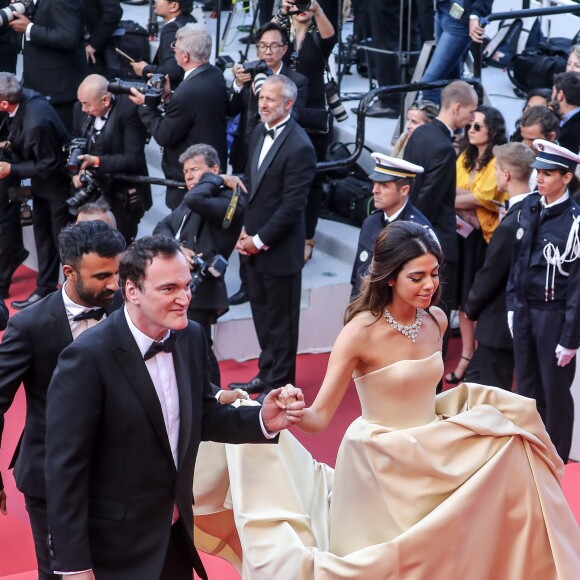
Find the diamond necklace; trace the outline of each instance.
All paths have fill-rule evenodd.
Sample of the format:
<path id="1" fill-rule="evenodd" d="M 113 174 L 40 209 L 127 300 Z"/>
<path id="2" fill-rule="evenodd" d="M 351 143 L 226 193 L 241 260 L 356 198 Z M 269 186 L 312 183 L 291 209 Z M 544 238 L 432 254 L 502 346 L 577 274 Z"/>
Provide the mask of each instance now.
<path id="1" fill-rule="evenodd" d="M 416 313 L 416 318 L 414 323 L 410 325 L 403 325 L 396 321 L 386 307 L 384 310 L 384 316 L 387 322 L 396 330 L 400 332 L 415 343 L 423 320 L 421 312 L 417 308 Z"/>

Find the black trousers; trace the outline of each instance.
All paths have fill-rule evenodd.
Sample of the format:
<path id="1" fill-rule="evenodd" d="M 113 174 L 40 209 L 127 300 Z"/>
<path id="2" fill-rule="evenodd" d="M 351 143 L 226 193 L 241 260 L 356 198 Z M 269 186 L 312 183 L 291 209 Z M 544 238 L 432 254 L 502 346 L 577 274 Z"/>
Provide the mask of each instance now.
<path id="1" fill-rule="evenodd" d="M 502 388 L 508 391 L 512 390 L 514 371 L 514 354 L 512 349 L 505 349 L 490 347 L 479 342 L 477 347 L 479 372 L 479 376 L 477 381 L 483 384 Z"/>
<path id="2" fill-rule="evenodd" d="M 42 294 L 47 294 L 56 290 L 59 276 L 59 267 L 60 261 L 58 249 L 58 236 L 61 230 L 71 219 L 67 206 L 63 199 L 45 199 L 35 195 L 33 199 L 33 226 L 38 262 L 37 291 Z"/>
<path id="3" fill-rule="evenodd" d="M 258 272 L 250 259 L 247 268 L 247 278 L 250 301 L 254 323 L 261 351 L 258 363 L 259 367 L 258 377 L 269 385 L 276 387 L 290 383 L 295 384 L 296 366 L 296 358 L 298 342 L 301 284 L 301 272 L 286 276 L 274 276 Z"/>
<path id="4" fill-rule="evenodd" d="M 25 251 L 23 243 L 22 230 L 20 223 L 20 208 L 18 203 L 11 203 L 9 200 L 8 185 L 8 180 L 0 180 L 0 296 L 8 296 L 12 273 L 15 265 L 17 265 Z"/>
<path id="5" fill-rule="evenodd" d="M 212 329 L 212 324 L 216 323 L 214 309 L 202 309 L 188 308 L 188 318 L 196 322 L 202 326 L 207 340 L 208 348 L 208 352 L 210 363 L 210 379 L 213 384 L 217 386 L 221 386 L 221 377 L 218 362 L 213 349 L 213 342 L 211 333 Z"/>
<path id="6" fill-rule="evenodd" d="M 168 548 L 163 568 L 160 576 L 160 580 L 192 580 L 194 563 L 193 565 L 192 553 L 193 549 L 188 545 L 190 542 L 188 535 L 182 522 L 179 520 L 172 526 Z M 207 576 L 200 560 L 196 567 L 196 571 L 202 580 L 207 580 Z"/>
<path id="7" fill-rule="evenodd" d="M 531 308 L 526 304 L 517 303 L 514 313 L 514 354 L 518 394 L 536 399 L 537 408 L 543 420 L 547 430 L 560 456 L 565 463 L 568 459 L 572 440 L 574 417 L 574 401 L 570 390 L 575 374 L 576 362 L 575 358 L 565 367 L 558 367 L 555 350 L 559 342 L 565 315 L 565 309 L 553 310 Z"/>
<path id="8" fill-rule="evenodd" d="M 47 541 L 48 535 L 47 510 L 47 503 L 45 498 L 39 498 L 31 496 L 25 494 L 25 504 L 30 520 L 35 548 L 38 568 L 38 576 L 39 580 L 58 580 L 59 577 L 51 572 L 50 559 Z"/>

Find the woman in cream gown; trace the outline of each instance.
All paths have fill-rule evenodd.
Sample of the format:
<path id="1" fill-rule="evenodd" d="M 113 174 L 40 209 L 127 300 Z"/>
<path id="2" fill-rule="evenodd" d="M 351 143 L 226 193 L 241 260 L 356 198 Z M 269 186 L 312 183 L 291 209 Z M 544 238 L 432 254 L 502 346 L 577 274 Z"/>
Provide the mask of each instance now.
<path id="1" fill-rule="evenodd" d="M 580 531 L 559 487 L 563 466 L 535 409 L 535 401 L 491 387 L 465 383 L 436 397 L 435 388 L 443 373 L 441 342 L 447 323 L 444 313 L 434 305 L 440 292 L 438 274 L 442 259 L 438 245 L 426 230 L 409 222 L 395 222 L 383 230 L 377 239 L 372 266 L 358 298 L 348 306 L 345 325 L 334 345 L 321 389 L 299 426 L 313 434 L 324 430 L 337 409 L 353 375 L 363 414 L 349 426 L 340 447 L 335 471 L 315 461 L 290 433 L 281 433 L 279 445 L 205 446 L 200 453 L 194 481 L 197 547 L 231 560 L 247 580 L 341 579 L 470 580 L 571 580 L 580 577 Z"/>

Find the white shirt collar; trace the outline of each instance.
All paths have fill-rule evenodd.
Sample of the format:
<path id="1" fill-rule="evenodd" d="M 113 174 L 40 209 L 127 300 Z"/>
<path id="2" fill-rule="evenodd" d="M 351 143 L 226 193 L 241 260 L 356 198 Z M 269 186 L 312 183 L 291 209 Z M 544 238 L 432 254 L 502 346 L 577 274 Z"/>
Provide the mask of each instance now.
<path id="1" fill-rule="evenodd" d="M 549 204 L 546 202 L 545 197 L 541 196 L 540 201 L 540 202 L 544 208 L 550 208 L 562 203 L 568 200 L 570 196 L 568 190 L 566 190 L 562 196 L 560 198 L 553 202 Z"/>
<path id="2" fill-rule="evenodd" d="M 69 322 L 75 316 L 84 312 L 90 310 L 97 308 L 98 307 L 93 307 L 93 308 L 80 305 L 74 302 L 68 295 L 65 289 L 66 289 L 67 282 L 65 281 L 63 285 L 61 290 L 64 304 L 67 315 Z"/>
<path id="3" fill-rule="evenodd" d="M 130 331 L 137 344 L 137 345 L 142 356 L 144 356 L 151 346 L 153 342 L 156 342 L 137 328 L 131 319 L 128 311 L 125 305 L 123 308 L 126 320 Z M 162 340 L 164 340 L 170 335 L 170 330 L 167 330 Z"/>
<path id="4" fill-rule="evenodd" d="M 269 129 L 274 129 L 277 137 L 280 131 L 281 132 L 289 120 L 291 116 L 289 113 L 287 116 L 272 127 L 270 126 L 266 123 L 265 124 L 266 129 L 271 130 Z"/>
<path id="5" fill-rule="evenodd" d="M 383 212 L 385 216 L 386 219 L 390 222 L 391 222 L 395 221 L 405 208 L 408 202 L 408 198 L 401 208 L 395 212 L 395 213 L 390 216 L 385 212 Z"/>
<path id="6" fill-rule="evenodd" d="M 510 208 L 514 206 L 522 201 L 528 196 L 532 193 L 528 192 L 523 194 L 519 194 L 509 198 L 509 206 Z"/>
<path id="7" fill-rule="evenodd" d="M 14 110 L 7 115 L 11 118 L 13 118 L 16 114 L 20 105 L 19 103 Z"/>

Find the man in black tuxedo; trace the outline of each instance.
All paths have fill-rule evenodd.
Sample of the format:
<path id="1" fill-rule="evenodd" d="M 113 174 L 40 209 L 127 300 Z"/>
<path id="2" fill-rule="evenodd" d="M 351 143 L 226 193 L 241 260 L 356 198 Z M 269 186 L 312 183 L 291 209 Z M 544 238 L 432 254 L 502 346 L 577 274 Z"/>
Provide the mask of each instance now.
<path id="1" fill-rule="evenodd" d="M 211 392 L 206 342 L 201 327 L 187 318 L 191 279 L 189 266 L 176 240 L 162 236 L 143 237 L 132 244 L 121 259 L 120 278 L 126 306 L 63 351 L 49 388 L 47 400 L 46 474 L 50 552 L 55 573 L 72 573 L 70 579 L 137 580 L 148 578 L 191 580 L 193 567 L 201 578 L 208 578 L 193 543 L 193 473 L 200 440 L 236 443 L 265 442 L 277 432 L 302 418 L 304 400 L 279 409 L 274 398 L 283 390 L 272 392 L 261 408 L 220 406 Z M 81 389 L 77 379 L 83 377 Z"/>
<path id="2" fill-rule="evenodd" d="M 405 149 L 404 159 L 424 168 L 424 172 L 416 177 L 410 196 L 410 201 L 432 224 L 445 256 L 445 264 L 442 270 L 443 288 L 441 306 L 448 312 L 455 308 L 456 292 L 456 273 L 458 257 L 455 204 L 456 188 L 456 154 L 452 144 L 456 130 L 462 129 L 472 120 L 477 104 L 477 95 L 472 87 L 463 81 L 453 81 L 442 91 L 442 103 L 439 116 L 432 122 L 417 128 L 413 133 Z"/>
<path id="3" fill-rule="evenodd" d="M 139 106 L 139 114 L 146 127 L 157 142 L 163 149 L 162 167 L 166 178 L 181 181 L 183 177 L 182 164 L 178 162 L 180 156 L 191 144 L 204 143 L 213 146 L 218 153 L 221 167 L 226 167 L 226 124 L 227 90 L 222 72 L 208 62 L 210 57 L 212 41 L 207 29 L 201 24 L 188 24 L 177 31 L 174 50 L 177 63 L 185 71 L 184 79 L 172 96 L 169 92 L 169 85 L 167 80 L 165 95 L 167 101 L 164 115 L 157 107 Z M 168 187 L 166 194 L 166 204 L 171 209 L 175 209 L 183 199 L 184 191 L 178 188 Z M 131 98 L 137 105 L 143 105 L 146 99 L 133 88 Z"/>
<path id="4" fill-rule="evenodd" d="M 44 96 L 28 89 L 23 89 L 15 76 L 9 73 L 0 73 L 0 111 L 9 114 L 10 148 L 9 161 L 0 161 L 0 180 L 10 179 L 11 184 L 19 184 L 20 180 L 30 178 L 34 204 L 33 227 L 38 260 L 37 287 L 27 299 L 13 302 L 12 307 L 22 309 L 38 301 L 56 289 L 59 275 L 58 234 L 70 217 L 65 201 L 68 197 L 70 181 L 64 170 L 63 149 L 70 138 L 61 120 Z"/>
<path id="5" fill-rule="evenodd" d="M 84 3 L 86 14 L 86 29 L 88 36 L 85 42 L 85 51 L 90 72 L 103 75 L 110 79 L 110 72 L 107 66 L 107 54 L 111 57 L 114 53 L 113 34 L 118 27 L 124 13 L 119 0 L 91 0 Z"/>
<path id="6" fill-rule="evenodd" d="M 112 95 L 108 90 L 108 82 L 105 77 L 98 75 L 89 75 L 80 85 L 78 91 L 78 102 L 75 106 L 73 137 L 87 139 L 86 154 L 79 157 L 82 162 L 79 173 L 73 177 L 73 183 L 78 188 L 84 187 L 79 176 L 88 168 L 102 185 L 105 192 L 104 197 L 115 216 L 118 229 L 129 243 L 136 237 L 139 221 L 152 204 L 151 191 L 149 184 L 135 184 L 114 179 L 115 174 L 120 174 L 147 176 L 148 172 L 144 151 L 147 134 L 146 130 L 140 119 L 136 105 L 125 95 Z"/>
<path id="7" fill-rule="evenodd" d="M 40 579 L 57 579 L 51 572 L 47 543 L 46 495 L 44 471 L 46 426 L 45 419 L 47 390 L 61 352 L 83 332 L 103 319 L 104 311 L 110 312 L 114 293 L 118 289 L 117 276 L 120 259 L 125 243 L 121 235 L 103 222 L 86 222 L 69 226 L 60 233 L 59 246 L 66 280 L 62 289 L 11 318 L 0 347 L 0 439 L 4 425 L 4 416 L 10 407 L 21 383 L 24 385 L 27 403 L 25 429 L 11 463 L 18 488 L 24 495 L 33 533 Z M 6 514 L 6 493 L 0 490 L 0 511 Z M 90 315 L 101 318 L 86 318 L 86 312 Z M 4 488 L 0 475 L 0 489 Z"/>
<path id="8" fill-rule="evenodd" d="M 23 35 L 23 83 L 25 87 L 36 91 L 50 98 L 52 105 L 58 113 L 67 129 L 72 130 L 72 118 L 77 88 L 87 72 L 87 62 L 84 44 L 84 0 L 36 0 L 29 17 L 16 13 L 13 21 L 8 24 L 14 30 Z"/>
<path id="9" fill-rule="evenodd" d="M 190 146 L 179 158 L 183 164 L 185 180 L 188 192 L 179 206 L 158 223 L 153 233 L 174 238 L 180 242 L 180 248 L 194 274 L 196 291 L 193 295 L 188 310 L 188 317 L 201 325 L 208 341 L 211 370 L 211 382 L 215 385 L 221 385 L 219 367 L 212 348 L 211 327 L 229 308 L 224 278 L 225 271 L 214 277 L 215 268 L 207 267 L 202 275 L 194 256 L 199 255 L 208 265 L 218 255 L 228 260 L 236 244 L 242 227 L 245 198 L 236 196 L 234 204 L 232 198 L 237 185 L 245 189 L 239 177 L 220 175 L 219 158 L 214 148 L 204 143 Z M 227 213 L 231 206 L 234 212 L 231 216 Z"/>
<path id="10" fill-rule="evenodd" d="M 509 210 L 493 234 L 487 250 L 484 265 L 477 273 L 464 310 L 469 319 L 478 321 L 474 335 L 478 343 L 476 353 L 479 375 L 472 380 L 488 385 L 496 386 L 512 391 L 514 365 L 513 342 L 507 319 L 506 291 L 511 263 L 512 249 L 518 227 L 517 216 L 523 201 L 530 193 L 529 183 L 534 155 L 531 149 L 522 143 L 508 143 L 494 148 L 495 168 L 498 189 L 509 194 Z"/>
<path id="11" fill-rule="evenodd" d="M 558 102 L 561 119 L 560 126 L 557 137 L 559 144 L 574 153 L 578 155 L 580 148 L 580 73 L 574 72 L 566 72 L 554 75 L 554 84 L 552 98 Z"/>
<path id="12" fill-rule="evenodd" d="M 373 256 L 376 239 L 380 231 L 390 223 L 398 220 L 411 221 L 428 229 L 436 240 L 432 226 L 425 216 L 410 203 L 409 194 L 416 175 L 423 172 L 423 168 L 397 158 L 387 156 L 377 152 L 373 152 L 372 157 L 375 161 L 375 169 L 369 176 L 373 183 L 374 205 L 376 209 L 362 223 L 351 279 L 352 288 L 351 299 L 355 298 L 359 293 L 363 275 L 367 273 Z"/>
<path id="13" fill-rule="evenodd" d="M 295 84 L 284 75 L 273 75 L 265 81 L 260 93 L 260 113 L 263 124 L 255 129 L 250 144 L 247 174 L 249 181 L 249 196 L 242 233 L 236 247 L 241 254 L 249 256 L 247 267 L 248 288 L 254 324 L 261 350 L 258 375 L 248 383 L 233 383 L 230 388 L 241 388 L 249 392 L 264 392 L 271 388 L 295 382 L 296 357 L 298 342 L 301 284 L 301 271 L 304 265 L 304 245 L 305 237 L 304 210 L 310 185 L 315 175 L 315 152 L 308 136 L 291 115 L 292 108 L 297 92 Z"/>
<path id="14" fill-rule="evenodd" d="M 16 73 L 18 49 L 17 35 L 10 27 L 3 27 L 0 31 L 0 71 Z M 10 5 L 10 0 L 0 0 L 0 9 L 3 9 Z"/>
<path id="15" fill-rule="evenodd" d="M 164 23 L 160 31 L 158 48 L 151 64 L 144 61 L 139 61 L 130 63 L 137 76 L 142 76 L 145 82 L 149 74 L 165 74 L 169 78 L 171 89 L 175 90 L 182 80 L 184 75 L 184 70 L 177 63 L 172 45 L 175 40 L 176 33 L 179 29 L 187 24 L 197 22 L 191 13 L 193 8 L 193 0 L 161 0 L 155 3 L 155 14 L 163 19 Z"/>

